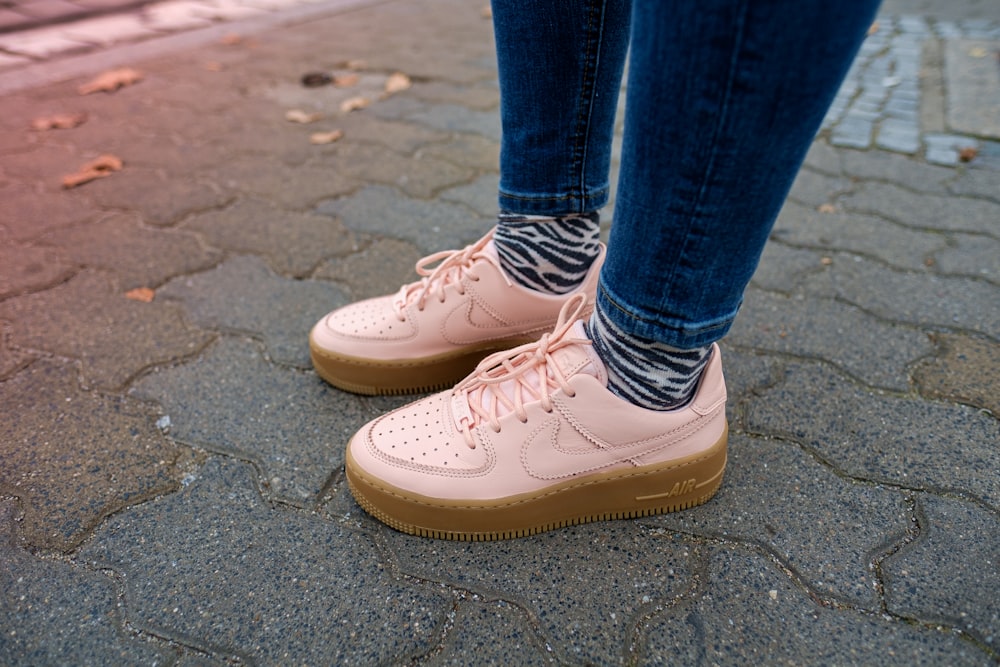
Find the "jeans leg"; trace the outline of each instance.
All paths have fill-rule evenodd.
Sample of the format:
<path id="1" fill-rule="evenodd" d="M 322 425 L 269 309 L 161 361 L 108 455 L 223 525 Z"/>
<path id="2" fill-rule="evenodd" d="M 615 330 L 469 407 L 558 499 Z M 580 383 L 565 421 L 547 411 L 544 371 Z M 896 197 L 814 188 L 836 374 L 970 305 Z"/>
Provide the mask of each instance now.
<path id="1" fill-rule="evenodd" d="M 603 312 L 624 331 L 684 350 L 719 340 L 730 327 L 774 221 L 812 140 L 875 15 L 878 0 L 700 0 L 696 2 L 634 1 L 632 39 L 621 172 L 607 259 L 602 272 L 598 301 Z"/>
<path id="2" fill-rule="evenodd" d="M 499 202 L 501 209 L 519 214 L 556 215 L 596 211 L 608 200 L 610 157 L 615 113 L 629 37 L 630 0 L 492 0 L 500 83 L 502 128 Z"/>

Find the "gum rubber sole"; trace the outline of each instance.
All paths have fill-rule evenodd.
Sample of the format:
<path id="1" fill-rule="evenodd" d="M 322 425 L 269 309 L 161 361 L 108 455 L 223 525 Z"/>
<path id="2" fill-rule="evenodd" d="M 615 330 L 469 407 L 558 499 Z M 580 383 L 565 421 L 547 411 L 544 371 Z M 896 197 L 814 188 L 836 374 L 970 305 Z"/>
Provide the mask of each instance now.
<path id="1" fill-rule="evenodd" d="M 482 359 L 494 352 L 533 342 L 538 339 L 529 337 L 497 341 L 444 354 L 414 359 L 382 360 L 352 357 L 334 353 L 316 346 L 310 337 L 310 354 L 313 365 L 318 375 L 332 386 L 351 392 L 366 395 L 392 395 L 438 391 L 451 387 L 471 373 Z"/>
<path id="2" fill-rule="evenodd" d="M 581 477 L 529 493 L 486 501 L 436 499 L 408 492 L 371 477 L 357 466 L 348 447 L 345 467 L 350 491 L 360 506 L 377 519 L 397 530 L 409 534 L 440 539 L 471 541 L 485 541 L 523 537 L 558 528 L 601 520 L 635 518 L 677 511 L 703 504 L 716 493 L 721 484 L 726 463 L 727 431 L 708 450 L 667 463 Z"/>

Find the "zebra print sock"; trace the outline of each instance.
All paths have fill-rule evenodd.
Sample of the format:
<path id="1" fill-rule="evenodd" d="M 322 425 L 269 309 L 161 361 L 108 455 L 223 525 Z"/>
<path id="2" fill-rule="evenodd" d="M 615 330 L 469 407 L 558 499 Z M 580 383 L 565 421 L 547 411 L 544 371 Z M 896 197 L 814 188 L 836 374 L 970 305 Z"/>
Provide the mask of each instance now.
<path id="1" fill-rule="evenodd" d="M 581 284 L 600 251 L 599 232 L 599 213 L 595 212 L 554 217 L 526 216 L 504 212 L 500 214 L 494 238 L 502 268 L 513 280 L 524 287 L 551 294 L 566 294 Z"/>
<path id="2" fill-rule="evenodd" d="M 609 378 L 608 387 L 616 395 L 638 406 L 654 410 L 667 410 L 683 406 L 693 397 L 702 371 L 709 358 L 711 346 L 687 350 L 680 350 L 646 339 L 627 334 L 607 319 L 598 306 L 585 327 L 598 355 L 606 365 Z"/>

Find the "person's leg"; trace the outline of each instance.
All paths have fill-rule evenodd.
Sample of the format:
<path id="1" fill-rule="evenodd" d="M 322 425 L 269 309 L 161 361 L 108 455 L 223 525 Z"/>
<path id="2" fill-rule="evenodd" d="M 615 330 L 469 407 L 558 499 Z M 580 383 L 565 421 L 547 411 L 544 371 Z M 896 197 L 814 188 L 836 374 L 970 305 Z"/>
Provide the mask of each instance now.
<path id="1" fill-rule="evenodd" d="M 589 330 L 611 373 L 615 391 L 646 407 L 671 408 L 689 395 L 711 344 L 728 332 L 771 228 L 804 157 L 877 9 L 878 0 L 708 0 L 692 3 L 636 0 L 619 186 L 609 248 L 598 291 L 598 308 Z"/>
<path id="2" fill-rule="evenodd" d="M 534 340 L 552 327 L 566 298 L 580 292 L 593 302 L 603 249 L 596 210 L 607 201 L 610 152 L 616 103 L 627 45 L 629 3 L 625 0 L 495 0 L 494 12 L 502 102 L 501 213 L 495 230 L 472 246 L 423 258 L 416 266 L 422 280 L 402 287 L 398 293 L 341 307 L 323 317 L 310 332 L 310 351 L 315 370 L 325 380 L 344 390 L 370 394 L 428 391 L 450 386 L 469 373 L 486 354 Z"/>
<path id="3" fill-rule="evenodd" d="M 585 330 L 586 295 L 579 293 L 567 300 L 553 331 L 533 343 L 491 355 L 452 390 L 430 396 L 368 423 L 349 442 L 344 465 L 351 493 L 367 511 L 394 528 L 419 535 L 476 540 L 515 537 L 588 521 L 641 516 L 679 510 L 706 502 L 720 486 L 727 460 L 726 392 L 717 340 L 729 327 L 780 204 L 874 12 L 876 3 L 865 0 L 710 0 L 688 3 L 637 0 L 622 173 L 609 250 L 614 256 L 602 273 L 596 315 Z M 660 410 L 614 396 L 617 375 L 644 365 L 630 362 L 619 367 L 614 356 L 648 358 L 657 370 L 677 351 L 693 356 L 679 366 L 703 367 L 691 398 L 681 409 Z M 616 391 L 626 394 L 651 378 L 625 377 Z"/>
<path id="4" fill-rule="evenodd" d="M 600 252 L 598 211 L 608 200 L 611 145 L 617 101 L 628 44 L 630 5 L 629 0 L 579 0 L 526 2 L 522 0 L 493 0 L 493 11 L 501 100 L 500 214 L 495 239 L 503 270 L 521 285 L 552 294 L 568 293 L 579 284 Z"/>

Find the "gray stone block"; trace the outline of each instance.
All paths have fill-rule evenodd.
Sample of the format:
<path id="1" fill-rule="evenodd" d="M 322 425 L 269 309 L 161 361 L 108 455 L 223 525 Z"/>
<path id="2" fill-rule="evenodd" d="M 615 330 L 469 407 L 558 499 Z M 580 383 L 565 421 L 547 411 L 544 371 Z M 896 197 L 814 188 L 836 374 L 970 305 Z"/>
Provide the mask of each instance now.
<path id="1" fill-rule="evenodd" d="M 867 148 L 871 145 L 873 126 L 872 120 L 858 117 L 849 112 L 843 120 L 833 128 L 830 138 L 830 144 L 840 147 Z"/>
<path id="2" fill-rule="evenodd" d="M 0 402 L 4 407 L 4 418 L 0 424 L 0 494 L 18 498 L 25 516 L 22 531 L 25 539 L 37 548 L 67 551 L 78 545 L 103 518 L 123 508 L 177 488 L 184 451 L 156 429 L 157 413 L 137 400 L 79 390 L 73 368 L 48 359 L 38 361 L 0 384 Z"/>
<path id="3" fill-rule="evenodd" d="M 888 150 L 915 155 L 921 147 L 919 129 L 916 123 L 902 120 L 898 118 L 887 118 L 882 120 L 876 135 L 876 146 Z"/>
<path id="4" fill-rule="evenodd" d="M 878 259 L 898 268 L 917 271 L 925 271 L 928 259 L 935 253 L 948 247 L 948 240 L 938 233 L 917 230 L 872 216 L 854 213 L 833 212 L 827 213 L 788 202 L 782 210 L 772 232 L 772 239 L 801 248 L 808 248 L 828 255 L 837 251 L 851 252 Z"/>
<path id="5" fill-rule="evenodd" d="M 261 470 L 262 483 L 270 496 L 300 505 L 314 501 L 329 477 L 342 466 L 345 447 L 350 437 L 367 419 L 355 397 L 331 388 L 313 375 L 281 368 L 268 363 L 251 342 L 224 337 L 196 362 L 161 370 L 145 377 L 135 385 L 132 395 L 158 403 L 171 422 L 171 437 L 198 447 L 255 462 Z"/>
<path id="6" fill-rule="evenodd" d="M 899 323 L 907 323 L 923 327 L 958 328 L 990 335 L 1000 330 L 1000 311 L 982 305 L 996 303 L 998 289 L 991 284 L 973 279 L 937 275 L 929 272 L 907 272 L 891 269 L 862 257 L 835 259 L 828 271 L 808 276 L 803 283 L 806 294 L 830 296 L 855 304 L 879 317 Z"/>
<path id="7" fill-rule="evenodd" d="M 34 667 L 40 665 L 97 664 L 169 664 L 173 652 L 168 648 L 139 637 L 124 628 L 115 583 L 107 576 L 60 560 L 36 558 L 18 540 L 16 507 L 13 501 L 3 499 L 0 503 L 0 594 L 5 602 L 0 607 L 0 628 L 4 629 L 0 643 L 0 663 L 10 667 Z"/>
<path id="8" fill-rule="evenodd" d="M 182 491 L 113 517 L 80 554 L 80 560 L 98 567 L 108 567 L 122 574 L 128 620 L 132 625 L 224 658 L 249 660 L 260 664 L 381 664 L 404 661 L 431 650 L 453 605 L 447 592 L 396 579 L 382 561 L 372 541 L 332 523 L 265 503 L 258 494 L 251 466 L 233 461 L 213 459 L 190 477 Z"/>
<path id="9" fill-rule="evenodd" d="M 280 274 L 301 277 L 308 276 L 325 258 L 348 255 L 356 249 L 357 241 L 339 222 L 315 213 L 292 211 L 278 207 L 269 202 L 255 199 L 243 199 L 226 208 L 197 215 L 185 221 L 183 228 L 200 234 L 211 246 L 228 252 L 254 254 L 265 258 L 272 270 Z"/>
<path id="10" fill-rule="evenodd" d="M 273 274 L 258 257 L 232 257 L 212 270 L 189 276 L 182 276 L 167 283 L 159 292 L 163 298 L 180 302 L 190 320 L 203 329 L 250 334 L 263 340 L 272 359 L 278 362 L 304 368 L 311 367 L 308 349 L 308 334 L 314 324 L 331 310 L 348 302 L 342 289 L 328 283 L 287 279 Z"/>
<path id="11" fill-rule="evenodd" d="M 942 663 L 967 666 L 989 664 L 990 658 L 971 644 L 941 630 L 885 618 L 878 614 L 818 606 L 794 581 L 778 570 L 770 560 L 746 549 L 723 547 L 709 548 L 705 584 L 682 603 L 652 618 L 644 634 L 651 639 L 640 665 L 687 664 L 736 665 L 763 664 L 795 664 L 818 665 L 850 664 L 936 667 Z"/>
<path id="12" fill-rule="evenodd" d="M 753 433 L 789 438 L 814 452 L 836 470 L 857 479 L 934 492 L 957 492 L 993 505 L 1000 499 L 1000 478 L 993 473 L 1000 465 L 1000 454 L 995 445 L 1000 437 L 1000 422 L 982 412 L 971 408 L 906 397 L 893 397 L 857 387 L 829 369 L 813 364 L 790 364 L 784 381 L 749 401 L 746 412 L 748 427 Z"/>
<path id="13" fill-rule="evenodd" d="M 1000 49 L 1000 41 L 970 40 L 948 40 L 944 49 L 948 99 L 948 125 L 957 132 L 982 137 L 1000 138 L 1000 78 L 997 74 L 997 53 Z"/>
<path id="14" fill-rule="evenodd" d="M 464 602 L 455 611 L 453 626 L 444 639 L 444 645 L 440 653 L 432 657 L 427 664 L 437 667 L 453 666 L 464 667 L 472 661 L 480 665 L 549 665 L 555 663 L 549 651 L 541 641 L 522 609 L 503 600 Z M 477 600 L 481 596 L 472 596 Z"/>
<path id="15" fill-rule="evenodd" d="M 790 297 L 749 289 L 739 317 L 727 337 L 731 344 L 758 350 L 821 360 L 838 367 L 858 381 L 873 387 L 883 387 L 904 391 L 909 387 L 908 367 L 913 361 L 932 352 L 934 348 L 925 335 L 908 327 L 896 326 L 877 319 L 850 305 L 814 298 Z"/>
<path id="16" fill-rule="evenodd" d="M 183 231 L 151 229 L 142 225 L 137 214 L 112 214 L 97 222 L 48 235 L 40 241 L 60 248 L 77 265 L 100 268 L 115 275 L 122 289 L 127 290 L 139 287 L 157 287 L 176 275 L 207 269 L 221 259 L 221 254 L 204 248 L 195 235 Z"/>
<path id="17" fill-rule="evenodd" d="M 901 493 L 849 482 L 793 444 L 735 435 L 731 438 L 725 479 L 718 495 L 704 505 L 681 512 L 643 520 L 646 524 L 660 526 L 672 531 L 765 549 L 823 600 L 835 600 L 865 608 L 876 608 L 878 604 L 875 582 L 869 567 L 870 558 L 904 539 L 911 522 L 907 505 Z"/>
<path id="18" fill-rule="evenodd" d="M 636 523 L 619 521 L 574 527 L 501 543 L 461 543 L 433 541 L 385 531 L 388 544 L 397 557 L 400 571 L 424 581 L 436 581 L 478 594 L 487 599 L 502 599 L 525 609 L 558 662 L 610 664 L 622 660 L 622 651 L 634 634 L 637 620 L 681 596 L 692 585 L 691 542 Z"/>
<path id="19" fill-rule="evenodd" d="M 105 275 L 87 269 L 53 289 L 0 302 L 0 319 L 9 321 L 10 344 L 70 358 L 79 363 L 85 384 L 103 389 L 121 388 L 144 369 L 194 354 L 212 338 L 209 334 L 188 328 L 177 305 L 162 302 L 144 303 L 126 298 L 119 287 Z"/>
<path id="20" fill-rule="evenodd" d="M 869 182 L 862 185 L 839 200 L 846 210 L 878 215 L 904 225 L 931 230 L 970 232 L 986 234 L 995 234 L 997 230 L 996 220 L 1000 220 L 1000 203 L 969 198 L 962 200 L 960 207 L 954 197 L 920 193 L 907 190 L 894 184 Z M 921 176 L 917 176 L 913 184 L 918 184 Z"/>
<path id="21" fill-rule="evenodd" d="M 888 181 L 918 193 L 948 194 L 947 183 L 956 177 L 955 170 L 926 164 L 895 154 L 883 151 L 860 152 L 856 151 L 843 151 L 843 172 L 853 178 L 863 180 Z M 901 192 L 891 190 L 895 200 L 903 196 Z"/>
<path id="22" fill-rule="evenodd" d="M 12 242 L 0 242 L 0 299 L 21 295 L 55 285 L 68 279 L 76 269 L 66 254 L 56 249 L 27 245 L 23 245 Z"/>
<path id="23" fill-rule="evenodd" d="M 1000 602 L 995 594 L 1000 588 L 1000 521 L 995 514 L 976 504 L 922 493 L 919 497 L 922 512 L 919 538 L 883 562 L 887 608 L 893 613 L 957 628 L 968 633 L 995 651 L 1000 640 Z"/>
<path id="24" fill-rule="evenodd" d="M 481 237 L 495 224 L 495 217 L 482 218 L 465 206 L 446 202 L 424 202 L 403 197 L 396 189 L 375 185 L 364 188 L 353 196 L 324 202 L 316 208 L 319 213 L 338 217 L 351 232 L 375 234 L 409 241 L 426 253 L 461 247 Z"/>

